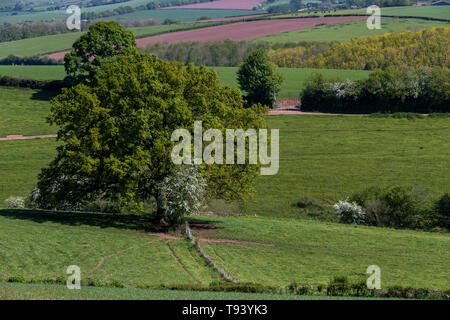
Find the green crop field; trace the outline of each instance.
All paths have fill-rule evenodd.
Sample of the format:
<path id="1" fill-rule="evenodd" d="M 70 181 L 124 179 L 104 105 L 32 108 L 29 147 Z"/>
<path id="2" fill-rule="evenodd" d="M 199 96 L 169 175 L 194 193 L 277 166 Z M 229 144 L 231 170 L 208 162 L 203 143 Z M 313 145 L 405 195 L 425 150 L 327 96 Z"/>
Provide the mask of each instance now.
<path id="1" fill-rule="evenodd" d="M 370 265 L 379 265 L 382 273 L 382 288 L 394 285 L 448 289 L 448 272 L 450 235 L 408 231 L 402 231 L 371 227 L 360 227 L 322 222 L 254 217 L 195 217 L 196 222 L 212 224 L 216 227 L 207 233 L 208 238 L 230 239 L 248 241 L 243 243 L 201 243 L 203 247 L 215 262 L 240 281 L 283 287 L 293 281 L 314 284 L 325 284 L 335 275 L 346 275 L 353 279 L 366 278 L 366 268 Z M 218 273 L 208 266 L 191 244 L 186 240 L 167 240 L 145 234 L 150 230 L 145 224 L 145 219 L 131 216 L 114 216 L 95 214 L 63 214 L 52 212 L 9 210 L 0 210 L 1 243 L 0 256 L 0 277 L 22 277 L 27 281 L 63 277 L 68 266 L 74 264 L 80 266 L 82 279 L 90 278 L 105 281 L 118 281 L 130 288 L 139 285 L 180 284 L 205 284 L 220 280 Z M 145 296 L 145 291 L 134 291 L 135 295 Z M 134 293 L 129 291 L 124 296 Z M 187 297 L 181 293 L 179 297 Z"/>
<path id="2" fill-rule="evenodd" d="M 450 26 L 450 22 L 432 21 L 420 19 L 392 18 L 382 18 L 381 23 L 381 29 L 369 30 L 366 25 L 366 21 L 360 21 L 341 23 L 329 25 L 322 25 L 311 28 L 293 31 L 266 36 L 253 39 L 255 41 L 268 41 L 274 43 L 284 43 L 306 41 L 325 41 L 327 42 L 336 41 L 340 42 L 357 38 L 378 35 L 382 35 L 386 33 L 395 33 L 407 30 L 416 31 L 426 28 L 445 26 Z"/>
<path id="3" fill-rule="evenodd" d="M 356 80 L 368 77 L 371 71 L 357 70 L 345 70 L 323 69 L 291 68 L 278 68 L 279 71 L 282 75 L 284 80 L 278 99 L 294 98 L 298 98 L 301 89 L 308 78 L 314 73 L 320 73 L 326 76 L 334 77 L 338 76 L 345 79 Z M 14 76 L 27 78 L 48 80 L 63 79 L 65 75 L 63 66 L 0 66 L 0 75 Z M 210 67 L 216 71 L 220 80 L 222 85 L 228 85 L 234 88 L 238 88 L 237 77 L 236 73 L 238 69 L 237 67 Z"/>
<path id="4" fill-rule="evenodd" d="M 12 54 L 18 56 L 32 56 L 63 51 L 71 48 L 73 43 L 84 33 L 80 32 L 70 32 L 72 33 L 59 34 L 13 41 L 0 43 L 0 59 Z M 211 25 L 211 23 L 186 23 L 188 24 L 161 25 L 131 28 L 136 38 L 138 38 L 170 32 L 203 27 Z"/>
<path id="5" fill-rule="evenodd" d="M 423 6 L 419 7 L 405 6 L 403 7 L 385 7 L 381 8 L 381 16 L 385 15 L 388 16 L 404 16 L 419 17 L 430 18 L 445 19 L 450 20 L 450 7 L 446 6 Z M 315 16 L 320 15 L 343 15 L 341 14 L 349 15 L 351 14 L 366 15 L 367 13 L 365 8 L 361 9 L 349 9 L 333 11 L 331 10 L 325 12 L 317 11 L 313 11 L 309 14 L 304 12 L 285 14 L 275 15 L 271 16 L 272 18 L 287 17 L 305 17 L 313 15 Z"/>

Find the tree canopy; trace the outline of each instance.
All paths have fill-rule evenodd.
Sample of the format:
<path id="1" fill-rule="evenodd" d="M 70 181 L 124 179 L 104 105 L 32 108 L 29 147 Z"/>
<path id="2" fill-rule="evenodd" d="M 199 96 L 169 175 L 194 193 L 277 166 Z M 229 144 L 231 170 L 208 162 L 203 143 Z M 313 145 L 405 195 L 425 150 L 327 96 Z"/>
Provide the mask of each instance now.
<path id="1" fill-rule="evenodd" d="M 250 53 L 246 58 L 238 71 L 238 82 L 241 89 L 247 92 L 247 98 L 251 104 L 258 103 L 271 107 L 275 101 L 276 97 L 276 93 L 280 91 L 282 80 L 282 76 L 276 72 L 275 67 L 270 58 L 266 50 L 259 49 Z"/>
<path id="2" fill-rule="evenodd" d="M 94 24 L 89 27 L 89 31 L 74 42 L 72 51 L 66 55 L 64 59 L 64 64 L 68 79 L 73 83 L 83 82 L 88 84 L 94 82 L 97 74 L 101 68 L 102 64 L 114 57 L 132 55 L 138 52 L 133 32 L 124 28 L 118 23 L 114 21 L 103 21 Z"/>

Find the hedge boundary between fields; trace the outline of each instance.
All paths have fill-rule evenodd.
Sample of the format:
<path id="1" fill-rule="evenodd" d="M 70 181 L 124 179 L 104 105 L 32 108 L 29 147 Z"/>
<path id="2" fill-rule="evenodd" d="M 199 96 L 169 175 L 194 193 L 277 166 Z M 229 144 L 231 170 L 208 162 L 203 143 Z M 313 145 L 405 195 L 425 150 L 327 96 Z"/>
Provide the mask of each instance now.
<path id="1" fill-rule="evenodd" d="M 64 80 L 49 80 L 29 79 L 21 77 L 8 76 L 4 76 L 0 75 L 0 86 L 28 88 L 32 89 L 51 90 L 56 91 L 69 86 L 67 84 Z"/>

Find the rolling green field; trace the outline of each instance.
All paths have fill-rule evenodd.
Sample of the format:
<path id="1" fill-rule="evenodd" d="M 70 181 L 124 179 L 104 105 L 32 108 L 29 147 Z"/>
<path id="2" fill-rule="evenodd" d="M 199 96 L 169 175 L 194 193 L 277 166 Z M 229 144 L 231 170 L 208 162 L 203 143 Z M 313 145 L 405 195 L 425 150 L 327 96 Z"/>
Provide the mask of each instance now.
<path id="1" fill-rule="evenodd" d="M 338 199 L 344 199 L 354 193 L 373 186 L 407 185 L 424 188 L 433 198 L 449 191 L 450 185 L 448 179 L 450 172 L 448 161 L 450 157 L 450 118 L 430 118 L 413 120 L 352 116 L 313 116 L 285 115 L 268 117 L 269 127 L 280 129 L 280 165 L 278 174 L 274 176 L 262 176 L 257 179 L 255 186 L 256 192 L 254 198 L 248 201 L 244 208 L 240 208 L 233 204 L 212 203 L 209 209 L 230 212 L 241 211 L 269 216 L 279 216 L 318 219 L 323 220 L 330 217 L 304 211 L 296 205 L 303 197 L 310 197 L 326 204 L 331 204 Z M 0 141 L 0 145 L 3 151 L 0 155 L 0 197 L 1 201 L 10 196 L 26 196 L 34 186 L 40 169 L 48 164 L 54 156 L 57 143 L 52 139 L 27 141 Z"/>
<path id="2" fill-rule="evenodd" d="M 323 69 L 291 68 L 278 68 L 284 79 L 278 99 L 294 98 L 298 98 L 301 89 L 308 78 L 314 73 L 320 73 L 326 76 L 334 77 L 338 76 L 345 79 L 356 80 L 369 77 L 370 71 L 358 70 L 345 70 Z M 0 66 L 0 75 L 14 76 L 35 79 L 51 80 L 64 78 L 65 74 L 63 66 Z M 216 71 L 222 85 L 228 85 L 234 88 L 238 88 L 237 78 L 236 74 L 238 67 L 210 67 Z"/>
<path id="3" fill-rule="evenodd" d="M 408 16 L 430 18 L 445 19 L 450 20 L 450 8 L 447 6 L 422 6 L 418 7 L 408 6 L 404 6 L 402 7 L 385 7 L 381 8 L 381 16 L 385 15 L 388 16 Z M 287 14 L 273 15 L 272 18 L 287 17 L 295 17 L 325 15 L 341 15 L 358 14 L 367 15 L 366 8 L 361 9 L 349 9 L 333 11 L 331 10 L 327 11 L 324 13 L 320 11 L 314 11 L 309 14 L 300 12 Z"/>
<path id="4" fill-rule="evenodd" d="M 255 243 L 201 243 L 203 247 L 215 262 L 240 281 L 283 287 L 293 281 L 315 285 L 326 284 L 334 275 L 346 275 L 353 279 L 367 278 L 365 269 L 370 265 L 379 265 L 382 271 L 382 288 L 393 285 L 447 289 L 449 285 L 448 271 L 450 235 L 354 226 L 310 221 L 253 217 L 195 217 L 196 221 L 215 225 L 215 229 L 205 233 L 204 237 L 250 241 Z M 208 284 L 219 279 L 218 273 L 210 268 L 187 240 L 168 240 L 146 235 L 149 230 L 142 219 L 131 216 L 112 216 L 95 214 L 62 214 L 51 212 L 0 210 L 0 244 L 0 277 L 20 276 L 27 280 L 65 277 L 67 266 L 75 264 L 81 268 L 82 279 L 97 279 L 105 282 L 115 280 L 127 286 L 170 284 Z M 173 250 L 173 256 L 168 246 Z"/>
<path id="5" fill-rule="evenodd" d="M 0 43 L 0 59 L 12 54 L 19 56 L 29 56 L 40 55 L 62 51 L 70 49 L 72 45 L 84 32 L 72 32 L 68 33 L 32 38 Z M 188 23 L 187 24 L 161 25 L 130 28 L 137 39 L 138 38 L 160 34 L 170 32 L 203 27 L 211 25 L 211 23 Z"/>
<path id="6" fill-rule="evenodd" d="M 219 243 L 203 243 L 202 246 L 213 259 L 235 278 L 241 280 L 275 285 L 281 283 L 288 283 L 293 280 L 301 283 L 324 284 L 332 277 L 346 275 L 353 279 L 366 278 L 366 268 L 370 265 L 377 265 L 381 268 L 382 288 L 393 285 L 401 285 L 417 287 L 426 286 L 443 289 L 450 286 L 450 277 L 448 273 L 450 234 L 434 234 L 422 232 L 392 230 L 373 227 L 362 227 L 320 222 L 285 219 L 273 219 L 254 217 L 202 217 L 198 220 L 215 224 L 216 228 L 205 235 L 210 238 L 220 238 L 250 241 L 266 245 Z"/>
<path id="7" fill-rule="evenodd" d="M 365 37 L 377 35 L 382 35 L 386 33 L 395 33 L 403 31 L 410 30 L 415 32 L 425 28 L 444 26 L 450 26 L 450 22 L 431 21 L 419 19 L 412 19 L 382 18 L 381 23 L 381 29 L 369 30 L 366 25 L 366 21 L 359 21 L 340 23 L 329 25 L 322 25 L 306 29 L 298 30 L 270 35 L 253 39 L 255 41 L 268 41 L 274 43 L 284 43 L 306 41 L 323 41 L 327 42 L 336 41 L 341 42 L 361 37 Z"/>

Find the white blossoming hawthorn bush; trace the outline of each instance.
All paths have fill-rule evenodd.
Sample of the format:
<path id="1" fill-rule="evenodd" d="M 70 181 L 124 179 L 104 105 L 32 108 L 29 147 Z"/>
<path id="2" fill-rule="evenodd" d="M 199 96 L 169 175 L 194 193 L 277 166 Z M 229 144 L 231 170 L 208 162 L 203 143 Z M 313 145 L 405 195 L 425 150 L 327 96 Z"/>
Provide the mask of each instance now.
<path id="1" fill-rule="evenodd" d="M 167 176 L 158 186 L 158 198 L 160 210 L 159 215 L 165 222 L 171 226 L 175 226 L 180 224 L 185 216 L 187 216 L 198 213 L 198 212 L 206 198 L 206 189 L 207 185 L 205 180 L 197 170 L 195 166 L 184 166 L 176 168 L 173 173 Z"/>
<path id="2" fill-rule="evenodd" d="M 347 202 L 348 199 L 344 201 L 340 200 L 333 207 L 334 213 L 340 216 L 340 220 L 345 223 L 352 224 L 366 224 L 366 216 L 364 211 L 362 207 L 355 202 Z"/>
<path id="3" fill-rule="evenodd" d="M 16 209 L 20 209 L 25 208 L 25 202 L 24 198 L 20 197 L 16 197 L 10 196 L 9 198 L 5 200 L 5 204 L 7 208 Z"/>

